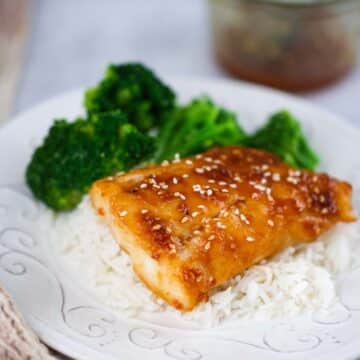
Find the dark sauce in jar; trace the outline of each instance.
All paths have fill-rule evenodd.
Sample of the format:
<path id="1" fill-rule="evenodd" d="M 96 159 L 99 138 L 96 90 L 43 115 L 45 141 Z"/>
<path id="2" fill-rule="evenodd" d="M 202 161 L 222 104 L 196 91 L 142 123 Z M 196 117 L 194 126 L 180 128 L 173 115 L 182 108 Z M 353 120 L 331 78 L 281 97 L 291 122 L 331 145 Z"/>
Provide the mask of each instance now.
<path id="1" fill-rule="evenodd" d="M 353 9 L 343 4 L 350 2 L 345 0 L 342 5 L 292 6 L 275 3 L 267 3 L 263 1 L 245 0 L 220 1 L 212 0 L 213 30 L 216 56 L 219 63 L 230 73 L 239 78 L 293 91 L 301 91 L 313 89 L 325 86 L 339 79 L 351 70 L 356 61 L 357 45 L 357 29 L 359 18 L 358 9 Z"/>

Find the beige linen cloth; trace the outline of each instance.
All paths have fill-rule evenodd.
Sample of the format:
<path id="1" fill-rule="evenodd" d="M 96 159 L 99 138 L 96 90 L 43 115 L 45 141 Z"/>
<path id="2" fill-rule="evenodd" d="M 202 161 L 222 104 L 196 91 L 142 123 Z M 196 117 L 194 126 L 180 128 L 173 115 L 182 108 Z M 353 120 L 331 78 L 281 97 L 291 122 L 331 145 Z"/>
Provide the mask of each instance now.
<path id="1" fill-rule="evenodd" d="M 25 323 L 22 317 L 16 309 L 11 299 L 4 289 L 0 287 L 0 360 L 55 360 L 57 357 L 52 356 L 44 345 L 42 345 L 37 337 L 29 327 Z"/>

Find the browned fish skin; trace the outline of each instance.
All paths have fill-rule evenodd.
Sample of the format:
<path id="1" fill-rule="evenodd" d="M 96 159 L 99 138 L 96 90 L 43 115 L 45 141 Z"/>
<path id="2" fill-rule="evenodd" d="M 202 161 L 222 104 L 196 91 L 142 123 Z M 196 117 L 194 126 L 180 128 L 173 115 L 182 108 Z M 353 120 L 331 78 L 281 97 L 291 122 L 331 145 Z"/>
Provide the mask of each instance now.
<path id="1" fill-rule="evenodd" d="M 111 228 L 118 243 L 132 258 L 134 270 L 151 290 L 176 308 L 186 311 L 190 310 L 206 297 L 210 289 L 224 282 L 252 265 L 290 245 L 303 242 L 311 242 L 337 222 L 350 222 L 355 220 L 351 202 L 352 187 L 348 183 L 331 178 L 327 175 L 292 169 L 275 156 L 265 151 L 235 147 L 215 148 L 195 157 L 133 171 L 126 174 L 97 181 L 92 187 L 90 193 L 92 203 L 97 212 Z"/>

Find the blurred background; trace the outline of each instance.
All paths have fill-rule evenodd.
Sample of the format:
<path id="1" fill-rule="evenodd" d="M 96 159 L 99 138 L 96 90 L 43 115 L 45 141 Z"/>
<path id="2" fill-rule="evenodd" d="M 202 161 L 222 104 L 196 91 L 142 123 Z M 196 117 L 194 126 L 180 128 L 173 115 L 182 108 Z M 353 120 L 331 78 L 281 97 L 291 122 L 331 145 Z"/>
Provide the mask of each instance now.
<path id="1" fill-rule="evenodd" d="M 160 74 L 229 78 L 235 76 L 297 92 L 301 96 L 343 115 L 360 126 L 360 97 L 359 26 L 360 0 L 312 0 L 321 4 L 297 4 L 300 0 L 287 0 L 293 4 L 284 4 L 284 0 L 239 0 L 145 0 L 0 0 L 0 123 L 12 116 L 52 96 L 74 88 L 94 83 L 100 78 L 105 67 L 110 62 L 142 61 Z"/>

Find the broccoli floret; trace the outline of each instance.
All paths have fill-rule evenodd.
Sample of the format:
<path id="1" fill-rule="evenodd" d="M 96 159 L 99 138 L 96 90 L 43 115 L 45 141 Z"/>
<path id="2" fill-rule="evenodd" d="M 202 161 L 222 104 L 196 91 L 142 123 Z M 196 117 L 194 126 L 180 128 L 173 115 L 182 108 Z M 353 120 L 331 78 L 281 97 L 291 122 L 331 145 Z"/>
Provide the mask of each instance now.
<path id="1" fill-rule="evenodd" d="M 258 130 L 252 135 L 245 139 L 243 143 L 245 146 L 258 148 L 267 150 L 277 155 L 290 165 L 294 167 L 314 170 L 318 164 L 319 158 L 309 145 L 302 131 L 301 126 L 297 119 L 288 112 L 286 111 L 280 111 L 280 112 L 273 114 L 265 125 Z"/>
<path id="2" fill-rule="evenodd" d="M 120 65 L 109 65 L 105 73 L 103 80 L 96 86 L 87 90 L 85 94 L 85 106 L 88 114 L 92 114 L 106 111 L 110 111 L 120 109 L 128 116 L 130 123 L 134 124 L 140 131 L 145 132 L 153 128 L 158 128 L 161 124 L 164 117 L 167 112 L 174 108 L 175 102 L 175 93 L 159 79 L 151 70 L 140 64 L 131 63 Z"/>
<path id="3" fill-rule="evenodd" d="M 177 152 L 182 157 L 193 155 L 203 151 L 215 145 L 224 146 L 237 144 L 242 141 L 245 136 L 244 132 L 238 123 L 235 114 L 220 107 L 214 104 L 209 98 L 204 96 L 193 100 L 189 105 L 177 108 L 169 115 L 160 131 L 158 138 L 158 146 L 154 161 L 159 162 L 166 160 L 172 159 Z"/>
<path id="4" fill-rule="evenodd" d="M 125 115 L 119 111 L 115 111 L 107 113 L 93 115 L 90 120 L 78 119 L 71 123 L 65 120 L 57 120 L 51 128 L 42 145 L 36 149 L 26 171 L 26 179 L 29 186 L 36 197 L 55 210 L 64 211 L 73 209 L 81 200 L 93 181 L 120 171 L 125 171 L 141 162 L 153 153 L 154 145 L 153 139 L 141 133 L 132 125 L 128 123 Z"/>

